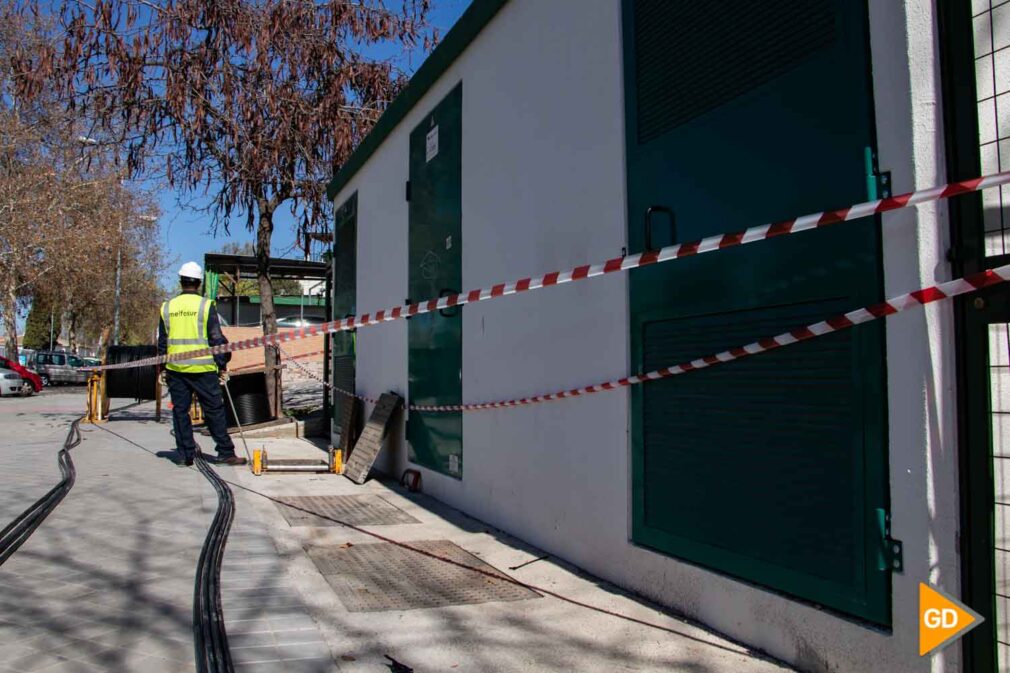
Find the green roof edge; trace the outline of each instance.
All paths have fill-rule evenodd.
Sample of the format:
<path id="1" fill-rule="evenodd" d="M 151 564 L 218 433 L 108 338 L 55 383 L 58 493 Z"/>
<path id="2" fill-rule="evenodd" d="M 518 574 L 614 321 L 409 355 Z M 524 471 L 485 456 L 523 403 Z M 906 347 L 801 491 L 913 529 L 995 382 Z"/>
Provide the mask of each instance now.
<path id="1" fill-rule="evenodd" d="M 327 188 L 327 198 L 332 201 L 339 192 L 363 166 L 382 143 L 494 17 L 509 0 L 474 0 L 441 42 L 422 64 L 403 91 L 393 100 L 372 129 L 332 179 Z"/>
<path id="2" fill-rule="evenodd" d="M 274 295 L 274 303 L 277 305 L 301 305 L 303 302 L 301 295 L 292 296 L 290 295 Z M 325 297 L 318 295 L 305 295 L 304 306 L 325 306 Z M 262 304 L 260 295 L 240 295 L 239 299 L 247 298 L 250 304 Z M 235 299 L 230 294 L 217 298 L 217 302 L 223 299 Z"/>

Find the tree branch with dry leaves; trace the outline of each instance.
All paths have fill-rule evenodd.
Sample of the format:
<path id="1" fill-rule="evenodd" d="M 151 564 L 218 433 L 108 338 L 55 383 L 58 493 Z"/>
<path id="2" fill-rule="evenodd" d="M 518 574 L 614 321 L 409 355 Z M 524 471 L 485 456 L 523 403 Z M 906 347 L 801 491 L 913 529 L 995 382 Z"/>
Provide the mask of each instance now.
<path id="1" fill-rule="evenodd" d="M 228 232 L 234 217 L 244 216 L 247 229 L 256 231 L 256 253 L 265 332 L 276 332 L 276 320 L 269 278 L 269 262 L 276 209 L 288 205 L 303 233 L 328 230 L 331 213 L 325 194 L 325 182 L 337 171 L 405 83 L 392 58 L 375 58 L 377 45 L 432 49 L 438 36 L 426 26 L 431 0 L 219 0 L 211 3 L 204 0 L 63 0 L 53 12 L 60 40 L 44 51 L 21 53 L 14 64 L 18 98 L 31 100 L 52 91 L 70 110 L 79 111 L 93 121 L 98 141 L 120 142 L 126 169 L 134 176 L 153 169 L 162 171 L 171 187 L 190 192 L 206 190 L 212 201 L 210 228 Z M 23 4 L 22 19 L 45 15 L 50 4 L 32 0 Z M 267 349 L 267 369 L 275 367 L 272 350 Z"/>
<path id="2" fill-rule="evenodd" d="M 18 96 L 15 72 L 25 54 L 45 54 L 51 47 L 45 26 L 23 19 L 18 5 L 8 0 L 0 3 L 0 311 L 8 354 L 16 358 L 18 314 L 36 300 L 56 306 L 71 318 L 72 342 L 78 335 L 95 334 L 111 319 L 111 296 L 103 296 L 113 283 L 114 245 L 120 246 L 132 293 L 139 300 L 154 301 L 162 294 L 156 278 L 163 266 L 156 224 L 133 217 L 142 209 L 146 215 L 156 212 L 149 196 L 122 181 L 124 170 L 115 166 L 116 152 L 81 140 L 89 126 L 78 110 L 69 109 L 50 91 L 31 97 Z M 143 331 L 151 321 L 146 310 L 142 316 L 124 311 L 125 320 Z M 129 238 L 144 239 L 143 245 L 134 245 L 118 236 L 122 230 Z"/>

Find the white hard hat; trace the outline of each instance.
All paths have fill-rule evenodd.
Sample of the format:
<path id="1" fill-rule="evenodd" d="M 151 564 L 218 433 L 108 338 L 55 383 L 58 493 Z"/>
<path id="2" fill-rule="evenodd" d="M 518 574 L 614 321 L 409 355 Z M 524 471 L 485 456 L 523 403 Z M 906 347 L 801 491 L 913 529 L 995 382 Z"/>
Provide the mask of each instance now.
<path id="1" fill-rule="evenodd" d="M 181 266 L 178 273 L 181 277 L 199 280 L 202 280 L 203 272 L 199 264 L 190 260 Z"/>

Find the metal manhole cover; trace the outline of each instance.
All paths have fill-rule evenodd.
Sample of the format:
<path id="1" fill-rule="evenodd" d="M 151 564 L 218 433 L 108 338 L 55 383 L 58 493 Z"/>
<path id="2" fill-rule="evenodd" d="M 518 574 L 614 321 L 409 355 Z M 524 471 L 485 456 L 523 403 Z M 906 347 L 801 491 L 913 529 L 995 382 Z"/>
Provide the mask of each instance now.
<path id="1" fill-rule="evenodd" d="M 387 525 L 420 523 L 419 521 L 389 502 L 377 495 L 349 495 L 345 496 L 281 496 L 277 505 L 290 526 L 340 526 L 337 521 L 355 525 Z M 313 512 L 329 517 L 317 516 Z"/>
<path id="2" fill-rule="evenodd" d="M 322 547 L 309 550 L 308 554 L 349 612 L 370 612 L 440 607 L 501 601 L 516 601 L 540 597 L 538 593 L 512 583 L 459 567 L 389 543 L 379 543 L 337 547 Z M 409 541 L 411 546 L 467 566 L 500 575 L 494 568 L 447 540 Z"/>

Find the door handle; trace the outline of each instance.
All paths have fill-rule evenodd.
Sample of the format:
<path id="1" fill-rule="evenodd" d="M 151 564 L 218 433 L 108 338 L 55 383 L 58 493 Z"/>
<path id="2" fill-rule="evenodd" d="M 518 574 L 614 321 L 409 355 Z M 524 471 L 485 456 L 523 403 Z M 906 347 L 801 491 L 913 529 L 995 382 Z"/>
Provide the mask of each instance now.
<path id="1" fill-rule="evenodd" d="M 665 214 L 669 220 L 671 243 L 675 243 L 677 239 L 676 232 L 676 221 L 674 212 L 668 207 L 655 205 L 648 208 L 645 213 L 645 224 L 644 229 L 645 251 L 653 250 L 652 237 L 652 230 L 653 216 L 656 214 Z"/>
<path id="2" fill-rule="evenodd" d="M 442 308 L 438 310 L 439 314 L 444 317 L 456 317 L 459 313 L 458 305 L 452 313 L 447 313 L 450 309 L 450 307 Z M 438 298 L 441 298 L 449 295 L 458 294 L 458 292 L 448 288 L 446 288 L 439 291 Z"/>

